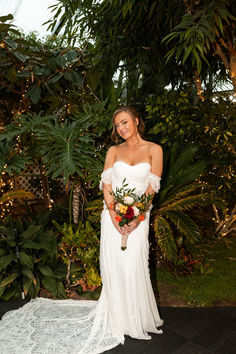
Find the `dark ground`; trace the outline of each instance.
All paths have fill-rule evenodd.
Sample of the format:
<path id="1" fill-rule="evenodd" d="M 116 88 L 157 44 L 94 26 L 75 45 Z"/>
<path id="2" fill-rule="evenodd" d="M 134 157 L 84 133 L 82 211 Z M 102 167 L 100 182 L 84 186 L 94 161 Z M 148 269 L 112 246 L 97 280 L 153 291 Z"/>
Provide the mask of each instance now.
<path id="1" fill-rule="evenodd" d="M 152 334 L 152 340 L 136 340 L 126 336 L 125 345 L 120 345 L 112 350 L 106 352 L 112 353 L 159 354 L 204 354 L 208 353 L 221 354 L 236 354 L 236 307 L 219 307 L 197 308 L 175 307 L 161 307 L 159 311 L 162 319 L 164 319 L 163 334 L 159 335 Z M 6 312 L 19 307 L 26 303 L 26 300 L 17 300 L 15 301 L 0 301 L 0 318 Z"/>

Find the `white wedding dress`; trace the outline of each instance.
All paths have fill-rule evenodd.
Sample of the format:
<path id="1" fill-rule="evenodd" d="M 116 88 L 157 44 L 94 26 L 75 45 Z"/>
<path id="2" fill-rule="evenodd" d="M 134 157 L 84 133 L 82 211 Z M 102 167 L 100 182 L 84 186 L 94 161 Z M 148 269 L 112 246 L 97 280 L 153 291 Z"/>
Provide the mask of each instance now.
<path id="1" fill-rule="evenodd" d="M 149 212 L 146 213 L 146 217 L 129 236 L 126 251 L 121 251 L 121 236 L 112 224 L 108 210 L 104 207 L 101 218 L 100 266 L 103 286 L 99 301 L 61 300 L 53 300 L 41 298 L 34 299 L 19 309 L 6 313 L 0 323 L 0 354 L 25 354 L 30 353 L 39 354 L 66 353 L 70 354 L 101 353 L 114 347 L 124 342 L 124 334 L 139 339 L 152 339 L 148 332 L 161 334 L 162 330 L 156 328 L 163 325 L 163 321 L 159 315 L 151 283 L 148 265 L 149 249 L 148 235 L 149 229 Z M 111 183 L 114 191 L 116 187 L 121 187 L 124 177 L 131 187 L 136 188 L 137 193 L 144 194 L 149 182 L 157 193 L 159 188 L 160 178 L 150 173 L 150 164 L 146 162 L 131 166 L 121 161 L 116 161 L 112 168 L 105 170 L 102 174 L 101 183 Z"/>

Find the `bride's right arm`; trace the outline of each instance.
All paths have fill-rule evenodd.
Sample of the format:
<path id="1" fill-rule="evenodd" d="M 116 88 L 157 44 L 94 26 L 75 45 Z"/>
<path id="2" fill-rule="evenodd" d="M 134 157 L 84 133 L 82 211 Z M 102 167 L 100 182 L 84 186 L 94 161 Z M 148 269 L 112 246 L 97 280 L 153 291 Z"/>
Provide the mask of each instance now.
<path id="1" fill-rule="evenodd" d="M 110 207 L 112 203 L 113 205 L 114 201 L 112 194 L 112 168 L 113 164 L 115 161 L 115 146 L 113 146 L 109 148 L 109 149 L 106 156 L 103 173 L 102 172 L 101 179 L 101 186 L 103 193 L 105 203 L 109 211 L 112 222 L 115 227 L 118 231 L 118 232 L 123 233 L 123 231 L 119 225 L 115 218 L 116 214 L 115 211 L 110 208 Z"/>

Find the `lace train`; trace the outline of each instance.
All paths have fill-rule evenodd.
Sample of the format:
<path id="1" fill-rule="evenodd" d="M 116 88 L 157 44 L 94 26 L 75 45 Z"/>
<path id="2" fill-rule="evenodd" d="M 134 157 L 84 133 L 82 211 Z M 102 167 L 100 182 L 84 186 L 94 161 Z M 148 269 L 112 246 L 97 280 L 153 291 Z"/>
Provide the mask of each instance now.
<path id="1" fill-rule="evenodd" d="M 0 322 L 0 354 L 17 354 L 21 353 L 28 354 L 50 354 L 54 353 L 59 354 L 93 354 L 100 353 L 113 348 L 121 343 L 124 344 L 124 336 L 117 336 L 112 335 L 110 328 L 107 327 L 108 321 L 107 306 L 104 306 L 103 299 L 99 301 L 53 300 L 42 298 L 38 298 L 31 301 L 18 310 L 11 311 L 5 314 Z"/>

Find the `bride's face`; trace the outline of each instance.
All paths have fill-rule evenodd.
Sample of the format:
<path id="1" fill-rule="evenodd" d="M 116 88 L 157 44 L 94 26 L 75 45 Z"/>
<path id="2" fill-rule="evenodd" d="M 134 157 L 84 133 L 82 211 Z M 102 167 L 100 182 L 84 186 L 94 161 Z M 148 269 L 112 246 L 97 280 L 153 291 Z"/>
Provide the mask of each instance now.
<path id="1" fill-rule="evenodd" d="M 117 133 L 125 140 L 131 137 L 136 134 L 137 130 L 137 124 L 135 124 L 131 116 L 126 112 L 120 112 L 115 116 L 114 123 Z"/>

